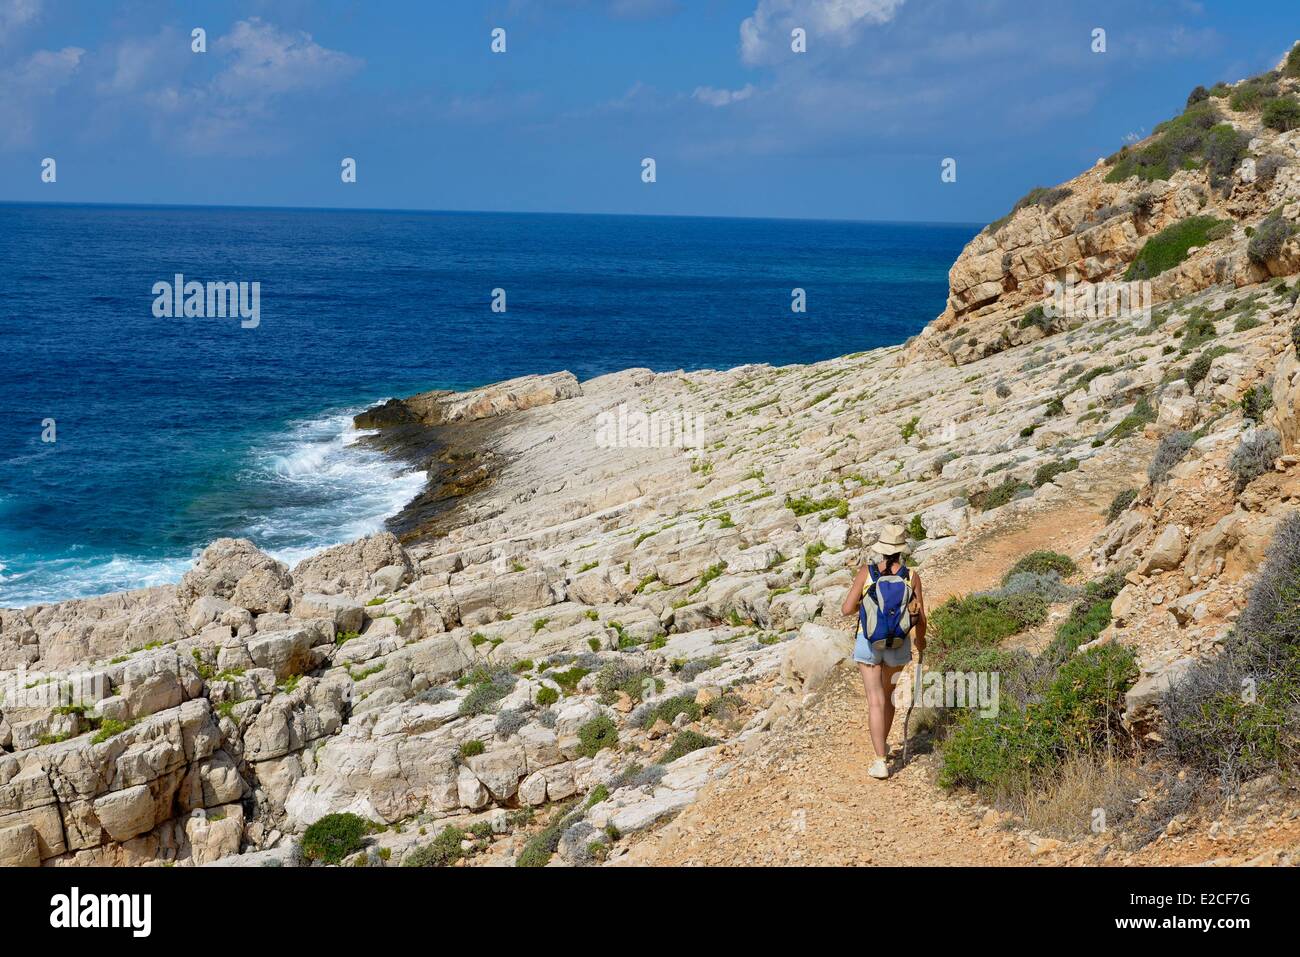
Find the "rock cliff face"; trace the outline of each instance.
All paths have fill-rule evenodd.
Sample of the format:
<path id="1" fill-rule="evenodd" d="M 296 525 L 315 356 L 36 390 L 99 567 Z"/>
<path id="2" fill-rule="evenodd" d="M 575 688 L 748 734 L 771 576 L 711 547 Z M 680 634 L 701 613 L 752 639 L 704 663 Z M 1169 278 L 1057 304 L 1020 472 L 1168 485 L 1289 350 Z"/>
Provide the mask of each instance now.
<path id="1" fill-rule="evenodd" d="M 908 349 L 908 359 L 923 353 L 964 364 L 1013 346 L 1033 341 L 1075 324 L 1068 317 L 1056 323 L 1035 321 L 1031 311 L 1048 299 L 1047 284 L 1120 282 L 1146 241 L 1192 216 L 1210 216 L 1227 224 L 1219 237 L 1200 245 L 1183 262 L 1150 278 L 1154 303 L 1175 300 L 1221 283 L 1243 288 L 1300 269 L 1300 241 L 1291 237 L 1269 256 L 1251 258 L 1249 236 L 1277 208 L 1292 225 L 1300 216 L 1296 201 L 1300 191 L 1300 132 L 1292 121 L 1276 122 L 1283 130 L 1269 128 L 1261 102 L 1272 96 L 1285 100 L 1300 91 L 1300 77 L 1284 74 L 1286 60 L 1275 73 L 1244 84 L 1267 83 L 1258 97 L 1235 95 L 1240 87 L 1219 87 L 1188 108 L 1200 133 L 1220 125 L 1235 132 L 1236 143 L 1222 127 L 1200 150 L 1171 142 L 1188 137 L 1187 131 L 1170 123 L 1149 137 L 1054 189 L 1032 191 L 1005 217 L 985 228 L 962 252 L 950 271 L 947 308 Z M 1124 157 L 1155 151 L 1187 150 L 1185 166 L 1163 179 L 1149 180 L 1128 172 Z"/>
<path id="2" fill-rule="evenodd" d="M 1186 169 L 1166 181 L 1106 183 L 1104 165 L 1071 182 L 1071 196 L 1026 207 L 977 238 L 954 265 L 948 309 L 916 342 L 801 367 L 754 366 L 686 374 L 631 370 L 579 383 L 568 373 L 528 378 L 464 394 L 432 393 L 379 407 L 359 422 L 390 436 L 412 428 L 471 429 L 493 472 L 453 501 L 432 538 L 379 535 L 329 550 L 289 569 L 243 540 L 214 541 L 177 586 L 0 612 L 0 864 L 254 863 L 289 860 L 297 835 L 323 815 L 349 811 L 390 827 L 378 840 L 396 864 L 450 823 L 498 834 L 527 829 L 528 809 L 560 802 L 568 815 L 552 846 L 571 864 L 620 856 L 625 839 L 674 816 L 774 727 L 787 726 L 847 652 L 851 639 L 836 613 L 863 547 L 882 523 L 909 524 L 921 569 L 949 549 L 1036 509 L 1067 508 L 1083 494 L 1127 492 L 1092 547 L 1095 570 L 1128 570 L 1107 635 L 1136 645 L 1146 675 L 1130 695 L 1128 720 L 1135 736 L 1147 735 L 1150 706 L 1189 656 L 1212 653 L 1243 604 L 1251 574 L 1279 518 L 1300 500 L 1300 361 L 1296 359 L 1297 288 L 1271 277 L 1297 270 L 1295 243 L 1285 236 L 1269 259 L 1252 259 L 1243 225 L 1276 207 L 1293 219 L 1300 182 L 1287 165 L 1264 188 L 1236 167 L 1226 183 Z M 1207 210 L 1234 223 L 1223 236 L 1152 277 L 1159 304 L 1152 314 L 1081 316 L 1060 325 L 1019 322 L 1047 276 L 1121 276 L 1154 234 Z M 1253 131 L 1249 154 L 1294 154 L 1295 135 Z M 1272 433 L 1251 469 L 1232 459 L 1237 448 Z M 1158 442 L 1179 451 L 1148 472 Z"/>

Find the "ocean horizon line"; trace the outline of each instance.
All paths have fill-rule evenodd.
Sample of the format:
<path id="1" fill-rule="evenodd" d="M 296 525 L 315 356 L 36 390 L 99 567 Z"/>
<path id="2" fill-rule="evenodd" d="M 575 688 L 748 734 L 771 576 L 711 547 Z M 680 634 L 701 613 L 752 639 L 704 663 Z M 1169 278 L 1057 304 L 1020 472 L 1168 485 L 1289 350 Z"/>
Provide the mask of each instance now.
<path id="1" fill-rule="evenodd" d="M 983 228 L 988 223 L 976 221 L 863 219 L 859 218 L 771 216 L 734 216 L 710 214 L 514 210 L 481 210 L 475 209 L 278 205 L 250 204 L 204 204 L 132 202 L 38 201 L 0 199 L 0 207 L 102 209 L 261 211 L 318 213 L 327 212 L 352 213 L 390 213 L 424 215 L 440 215 L 660 219 L 779 223 L 819 223 L 897 226 Z"/>

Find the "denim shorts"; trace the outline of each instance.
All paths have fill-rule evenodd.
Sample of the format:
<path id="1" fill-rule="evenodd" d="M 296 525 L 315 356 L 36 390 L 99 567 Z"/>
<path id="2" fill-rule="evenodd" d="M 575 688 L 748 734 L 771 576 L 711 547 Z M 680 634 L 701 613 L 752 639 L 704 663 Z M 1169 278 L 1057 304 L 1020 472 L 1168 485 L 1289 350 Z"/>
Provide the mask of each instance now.
<path id="1" fill-rule="evenodd" d="M 877 650 L 873 649 L 859 629 L 855 643 L 853 657 L 856 662 L 872 665 L 886 664 L 892 667 L 900 667 L 905 665 L 911 660 L 912 644 L 912 638 L 910 632 L 902 644 L 894 648 Z"/>

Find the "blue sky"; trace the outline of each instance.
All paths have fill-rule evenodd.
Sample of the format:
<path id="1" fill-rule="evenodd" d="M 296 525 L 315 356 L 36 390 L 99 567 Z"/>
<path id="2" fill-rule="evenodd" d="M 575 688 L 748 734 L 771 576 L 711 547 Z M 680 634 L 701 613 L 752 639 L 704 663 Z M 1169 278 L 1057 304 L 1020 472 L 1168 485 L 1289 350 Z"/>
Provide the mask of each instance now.
<path id="1" fill-rule="evenodd" d="M 1300 6 L 1293 0 L 1194 3 L 1186 0 L 498 0 L 216 0 L 180 3 L 156 0 L 0 0 L 0 200 L 370 207 L 988 222 L 1034 185 L 1058 183 L 1178 111 L 1191 87 L 1270 69 L 1300 35 Z M 357 159 L 358 182 L 341 183 L 340 160 Z M 193 27 L 207 30 L 207 53 L 190 52 Z M 789 50 L 793 27 L 807 30 L 807 53 Z M 642 157 L 656 159 L 658 182 L 641 182 Z M 57 159 L 57 183 L 40 182 L 44 157 Z M 957 182 L 942 183 L 943 158 L 957 159 Z M 489 50 L 494 27 L 506 29 L 506 53 Z M 1092 30 L 1106 30 L 1106 53 L 1091 52 Z"/>

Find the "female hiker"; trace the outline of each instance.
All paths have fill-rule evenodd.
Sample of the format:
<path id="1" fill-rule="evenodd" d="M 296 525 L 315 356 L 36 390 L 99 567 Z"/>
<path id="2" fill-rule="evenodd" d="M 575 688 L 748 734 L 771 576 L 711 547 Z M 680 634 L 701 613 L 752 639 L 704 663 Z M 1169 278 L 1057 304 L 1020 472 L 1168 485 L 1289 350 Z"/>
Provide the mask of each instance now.
<path id="1" fill-rule="evenodd" d="M 888 525 L 882 529 L 876 542 L 870 546 L 871 562 L 859 570 L 843 603 L 842 613 L 858 619 L 854 656 L 863 680 L 869 704 L 869 726 L 876 759 L 867 770 L 871 778 L 888 778 L 887 741 L 895 712 L 892 692 L 899 673 L 911 658 L 913 639 L 919 652 L 924 650 L 927 623 L 920 577 L 904 565 L 904 557 L 909 551 L 902 525 Z"/>

